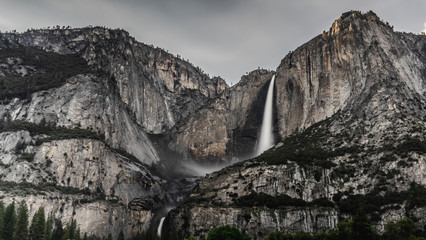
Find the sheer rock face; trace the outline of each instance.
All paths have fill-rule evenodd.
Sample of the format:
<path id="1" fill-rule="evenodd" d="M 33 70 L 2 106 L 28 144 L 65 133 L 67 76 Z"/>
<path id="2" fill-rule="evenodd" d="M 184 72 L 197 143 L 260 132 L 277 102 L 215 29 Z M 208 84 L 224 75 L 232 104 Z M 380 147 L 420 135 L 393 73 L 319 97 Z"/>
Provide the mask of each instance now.
<path id="1" fill-rule="evenodd" d="M 252 156 L 261 122 L 269 80 L 276 74 L 274 97 L 274 131 L 277 139 L 299 133 L 318 137 L 314 145 L 328 152 L 345 149 L 357 149 L 357 153 L 346 153 L 323 160 L 330 165 L 301 164 L 298 160 L 274 164 L 250 160 L 209 175 L 195 189 L 187 202 L 169 214 L 166 224 L 180 236 L 203 236 L 213 227 L 229 224 L 238 227 L 257 239 L 276 229 L 288 232 L 301 230 L 315 232 L 335 227 L 338 219 L 350 218 L 336 208 L 296 208 L 270 209 L 263 207 L 240 208 L 237 204 L 238 198 L 253 193 L 264 193 L 274 197 L 283 194 L 308 202 L 323 198 L 330 200 L 341 193 L 366 194 L 375 190 L 375 186 L 385 186 L 388 191 L 406 191 L 412 182 L 425 186 L 425 157 L 423 152 L 408 151 L 405 156 L 389 153 L 407 138 L 424 139 L 426 112 L 426 40 L 424 36 L 393 32 L 392 28 L 382 23 L 374 13 L 349 12 L 342 15 L 330 29 L 286 56 L 275 72 L 255 70 L 230 89 L 220 77 L 211 79 L 192 65 L 161 50 L 137 42 L 124 31 L 100 28 L 33 30 L 20 34 L 0 34 L 0 47 L 33 46 L 63 54 L 76 53 L 86 59 L 92 68 L 102 70 L 104 74 L 87 74 L 70 77 L 63 86 L 34 93 L 27 99 L 15 99 L 0 106 L 0 117 L 37 123 L 46 122 L 69 128 L 88 129 L 100 135 L 102 140 L 68 138 L 37 142 L 47 137 L 42 135 L 33 136 L 28 131 L 0 132 L 0 180 L 18 183 L 24 180 L 32 184 L 29 191 L 23 191 L 22 184 L 3 193 L 5 204 L 26 198 L 32 215 L 41 205 L 67 223 L 73 216 L 82 231 L 101 235 L 111 233 L 116 236 L 122 227 L 128 237 L 139 231 L 147 230 L 166 194 L 160 186 L 163 181 L 149 173 L 145 165 L 159 162 L 160 157 L 146 134 L 165 134 L 170 149 L 188 158 L 205 161 L 244 159 Z M 407 209 L 406 203 L 401 203 L 401 209 L 386 208 L 376 225 L 383 231 L 383 223 L 397 219 L 407 212 L 425 225 L 424 206 Z M 10 74 L 23 76 L 19 63 L 6 61 L 7 71 L 1 70 L 0 75 Z M 46 190 L 38 189 L 44 182 L 55 185 Z M 27 68 L 25 74 L 36 74 L 41 69 Z M 280 151 L 284 144 L 278 144 L 273 151 Z M 19 151 L 15 150 L 23 143 L 27 144 Z M 296 154 L 304 147 L 299 145 Z"/>
<path id="2" fill-rule="evenodd" d="M 38 124 L 52 124 L 60 127 L 90 130 L 98 135 L 98 140 L 88 139 L 76 139 L 71 136 L 61 136 L 57 139 L 42 135 L 33 136 L 27 131 L 0 132 L 0 165 L 1 179 L 6 185 L 26 181 L 30 186 L 29 193 L 18 187 L 17 191 L 9 191 L 3 194 L 5 203 L 22 199 L 27 194 L 31 215 L 41 206 L 65 223 L 74 217 L 82 231 L 102 236 L 112 232 L 115 239 L 122 228 L 128 238 L 139 232 L 148 230 L 158 209 L 167 201 L 163 186 L 164 180 L 152 175 L 146 166 L 150 164 L 157 164 L 160 160 L 157 151 L 148 137 L 147 133 L 164 133 L 228 88 L 221 78 L 210 78 L 189 63 L 163 51 L 137 42 L 124 31 L 100 28 L 35 30 L 20 34 L 12 33 L 0 34 L 0 48 L 27 47 L 36 47 L 61 54 L 77 54 L 83 57 L 94 70 L 102 70 L 98 73 L 77 75 L 70 78 L 60 87 L 36 92 L 26 99 L 15 99 L 0 102 L 0 117 L 2 121 L 23 121 Z M 27 75 L 15 69 L 22 70 L 19 61 L 9 63 L 6 58 L 7 67 L 0 74 L 21 77 L 37 73 L 43 73 L 43 69 L 27 68 Z M 17 146 L 25 144 L 24 149 L 17 151 Z M 43 189 L 44 184 L 50 184 L 48 188 Z"/>
<path id="3" fill-rule="evenodd" d="M 275 115 L 275 133 L 282 138 L 307 128 L 313 124 L 332 116 L 336 112 L 345 108 L 362 109 L 367 95 L 379 87 L 391 89 L 390 86 L 397 84 L 399 88 L 404 88 L 405 97 L 414 98 L 414 95 L 425 96 L 426 74 L 426 44 L 423 36 L 394 32 L 391 27 L 381 22 L 377 16 L 371 12 L 364 14 L 357 12 L 348 12 L 334 22 L 330 29 L 287 55 L 276 70 L 276 77 L 274 101 Z M 198 112 L 183 125 L 177 127 L 176 138 L 171 145 L 180 149 L 188 149 L 195 159 L 229 159 L 234 156 L 245 158 L 242 153 L 253 150 L 257 136 L 257 130 L 261 124 L 261 117 L 255 116 L 263 114 L 263 106 L 266 95 L 265 85 L 273 74 L 256 71 L 242 78 L 241 82 L 231 88 L 207 107 Z M 246 126 L 250 122 L 251 127 Z"/>
<path id="4" fill-rule="evenodd" d="M 175 231 L 170 234 L 182 237 L 187 236 L 203 237 L 213 228 L 225 225 L 234 226 L 245 232 L 255 239 L 264 239 L 267 234 L 276 230 L 293 233 L 303 231 L 314 233 L 336 228 L 338 222 L 352 217 L 347 213 L 343 212 L 337 207 L 308 206 L 302 207 L 289 206 L 278 208 L 269 208 L 264 206 L 250 207 L 238 205 L 239 198 L 254 193 L 263 193 L 274 197 L 285 195 L 295 199 L 299 199 L 309 203 L 319 199 L 327 199 L 332 202 L 334 197 L 343 193 L 350 195 L 371 193 L 377 186 L 386 185 L 387 189 L 382 194 L 388 191 L 404 191 L 410 188 L 410 184 L 414 183 L 425 186 L 425 180 L 426 156 L 413 153 L 409 155 L 413 162 L 402 168 L 397 166 L 399 161 L 408 162 L 397 157 L 392 161 L 384 164 L 380 160 L 384 153 L 380 153 L 365 157 L 354 164 L 350 155 L 329 159 L 338 166 L 327 169 L 316 166 L 302 166 L 295 162 L 284 164 L 271 165 L 250 160 L 226 168 L 220 171 L 208 175 L 193 191 L 189 199 L 181 206 L 171 211 L 167 218 L 166 227 Z M 423 226 L 426 216 L 422 211 L 424 207 L 409 208 L 403 200 L 396 209 L 394 204 L 389 204 L 382 207 L 383 211 L 379 216 L 380 220 L 375 223 L 377 229 L 382 232 L 389 221 L 396 221 L 407 215 L 418 219 L 419 226 Z M 381 183 L 383 176 L 388 176 L 394 173 L 397 174 L 385 183 Z M 342 169 L 353 171 L 347 175 L 341 173 Z M 369 165 L 371 169 L 365 169 L 364 165 Z M 382 175 L 376 173 L 382 171 Z"/>
<path id="5" fill-rule="evenodd" d="M 259 209 L 256 211 L 249 211 L 239 208 L 202 207 L 197 206 L 187 210 L 186 212 L 179 212 L 180 215 L 173 216 L 180 220 L 175 227 L 183 231 L 186 230 L 194 236 L 198 237 L 203 236 L 211 230 L 219 226 L 218 223 L 222 226 L 226 225 L 235 226 L 242 230 L 247 234 L 251 236 L 255 239 L 263 239 L 267 234 L 278 230 L 295 232 L 299 231 L 312 232 L 320 232 L 337 227 L 338 220 L 338 214 L 335 210 L 325 209 L 282 210 L 266 209 Z M 191 215 L 190 219 L 186 218 Z"/>
<path id="6" fill-rule="evenodd" d="M 191 158 L 200 161 L 210 161 L 231 160 L 235 157 L 245 159 L 253 155 L 259 129 L 262 122 L 263 111 L 268 85 L 274 73 L 266 70 L 256 70 L 247 75 L 243 76 L 240 82 L 213 100 L 205 107 L 194 114 L 184 123 L 176 127 L 172 133 L 172 140 L 170 144 L 171 149 L 178 151 L 187 158 Z"/>
<path id="7" fill-rule="evenodd" d="M 71 222 L 71 220 L 77 221 L 77 225 L 82 232 L 86 232 L 90 234 L 96 234 L 105 238 L 109 235 L 104 233 L 111 233 L 113 238 L 117 238 L 121 229 L 127 238 L 129 238 L 138 232 L 148 229 L 150 220 L 152 219 L 152 212 L 147 210 L 137 210 L 104 202 L 96 202 L 83 204 L 79 204 L 78 201 L 84 201 L 85 197 L 76 197 L 67 195 L 51 193 L 44 195 L 28 195 L 24 197 L 20 196 L 9 196 L 6 192 L 1 192 L 4 197 L 3 201 L 6 205 L 12 203 L 12 201 L 18 202 L 25 201 L 29 209 L 30 219 L 39 208 L 43 206 L 46 212 L 52 213 L 52 218 L 60 219 L 65 223 Z"/>
<path id="8" fill-rule="evenodd" d="M 354 195 L 379 194 L 383 196 L 388 192 L 398 193 L 409 190 L 412 183 L 426 187 L 424 170 L 426 166 L 424 150 L 412 150 L 402 147 L 407 144 L 407 139 L 417 139 L 424 142 L 426 111 L 426 36 L 392 32 L 392 28 L 382 23 L 374 13 L 349 12 L 342 15 L 328 31 L 313 39 L 285 57 L 276 71 L 276 89 L 275 102 L 277 125 L 275 129 L 279 136 L 288 139 L 275 146 L 266 156 L 236 164 L 209 175 L 199 183 L 186 203 L 169 214 L 167 224 L 180 236 L 205 236 L 212 228 L 228 224 L 237 227 L 255 239 L 263 239 L 267 233 L 277 229 L 286 232 L 304 231 L 317 232 L 324 228 L 335 228 L 337 219 L 347 219 L 352 217 L 340 209 L 338 195 L 344 199 Z M 292 206 L 286 206 L 279 210 L 263 206 L 243 207 L 238 204 L 241 197 L 254 193 L 265 193 L 275 198 L 284 194 L 292 198 L 302 200 L 308 203 L 325 198 L 335 205 L 332 209 L 318 206 L 299 208 Z M 410 205 L 410 200 L 406 200 L 381 206 L 381 212 L 377 212 L 376 227 L 382 232 L 387 222 L 397 220 L 406 214 L 417 219 L 420 227 L 425 222 L 424 205 Z M 319 157 L 321 149 L 325 151 L 326 158 Z M 295 143 L 294 149 L 284 150 Z"/>
<path id="9" fill-rule="evenodd" d="M 339 110 L 349 106 L 354 108 L 361 107 L 363 98 L 371 92 L 371 88 L 378 85 L 387 85 L 397 82 L 406 89 L 410 95 L 417 94 L 424 97 L 426 81 L 425 48 L 425 38 L 411 34 L 395 33 L 390 26 L 384 24 L 374 13 L 370 12 L 364 15 L 358 12 L 348 12 L 335 21 L 329 31 L 318 36 L 286 56 L 282 61 L 277 70 L 276 81 L 277 95 L 276 100 L 279 135 L 283 137 L 287 136 L 298 130 L 302 130 L 319 121 L 329 117 Z"/>
<path id="10" fill-rule="evenodd" d="M 153 177 L 146 168 L 137 161 L 120 155 L 103 142 L 90 139 L 73 139 L 49 141 L 37 146 L 32 143 L 44 136 L 31 136 L 26 130 L 17 132 L 4 132 L 0 134 L 3 152 L 7 149 L 14 149 L 19 141 L 25 143 L 24 153 L 34 155 L 32 160 L 21 160 L 22 155 L 12 150 L 8 150 L 11 156 L 8 160 L 2 159 L 2 165 L 0 172 L 3 181 L 21 183 L 22 187 L 12 187 L 8 190 L 3 190 L 2 194 L 5 204 L 25 200 L 29 208 L 30 217 L 42 206 L 48 214 L 66 223 L 76 219 L 81 231 L 102 236 L 111 233 L 116 237 L 121 229 L 130 237 L 138 232 L 147 230 L 154 213 L 154 209 L 159 207 L 159 201 L 165 198 L 160 179 Z M 22 185 L 23 181 L 32 185 Z"/>
<path id="11" fill-rule="evenodd" d="M 10 115 L 10 120 L 21 120 L 39 124 L 44 121 L 48 123 L 67 128 L 80 128 L 90 130 L 105 138 L 105 142 L 91 139 L 77 139 L 51 140 L 38 145 L 38 141 L 49 137 L 42 135 L 31 136 L 28 131 L 4 132 L 0 133 L 0 159 L 2 164 L 0 168 L 1 181 L 20 183 L 24 181 L 42 188 L 36 191 L 29 188 L 30 197 L 26 191 L 7 191 L 3 193 L 5 203 L 25 199 L 32 215 L 39 207 L 44 206 L 46 211 L 66 223 L 73 219 L 77 221 L 82 231 L 101 236 L 111 233 L 116 237 L 122 228 L 126 236 L 130 237 L 149 228 L 156 210 L 165 199 L 165 193 L 161 186 L 162 180 L 151 175 L 146 165 L 160 161 L 156 151 L 141 127 L 127 111 L 124 104 L 107 78 L 88 74 L 72 77 L 61 87 L 33 93 L 30 99 L 21 100 L 15 99 L 7 105 L 0 105 L 0 115 Z M 74 189 L 75 193 L 59 192 L 53 188 L 43 188 L 46 183 Z M 19 143 L 26 145 L 22 152 L 17 152 L 16 148 Z M 136 157 L 129 158 L 117 153 L 123 151 Z M 33 159 L 23 160 L 23 154 L 33 155 Z"/>
<path id="12" fill-rule="evenodd" d="M 11 47 L 20 45 L 40 47 L 45 50 L 65 54 L 77 53 L 87 60 L 89 65 L 103 70 L 115 78 L 120 97 L 129 108 L 135 117 L 138 124 L 142 126 L 147 133 L 164 133 L 174 126 L 177 122 L 184 119 L 207 103 L 209 99 L 213 98 L 228 88 L 224 80 L 220 78 L 210 78 L 199 69 L 191 64 L 160 49 L 140 43 L 123 30 L 113 30 L 97 27 L 95 28 L 39 30 L 33 30 L 20 34 L 2 34 L 0 47 Z"/>
<path id="13" fill-rule="evenodd" d="M 61 87 L 44 91 L 37 92 L 33 94 L 30 101 L 16 99 L 7 105 L 0 105 L 0 115 L 7 113 L 11 115 L 11 120 L 23 120 L 35 123 L 39 123 L 44 121 L 68 128 L 79 128 L 88 129 L 95 132 L 104 137 L 107 142 L 113 147 L 118 149 L 122 149 L 135 156 L 142 162 L 148 164 L 154 163 L 159 161 L 156 151 L 141 127 L 137 123 L 133 117 L 126 111 L 126 107 L 115 93 L 114 88 L 110 86 L 107 78 L 90 75 L 79 75 L 67 80 L 66 84 Z"/>

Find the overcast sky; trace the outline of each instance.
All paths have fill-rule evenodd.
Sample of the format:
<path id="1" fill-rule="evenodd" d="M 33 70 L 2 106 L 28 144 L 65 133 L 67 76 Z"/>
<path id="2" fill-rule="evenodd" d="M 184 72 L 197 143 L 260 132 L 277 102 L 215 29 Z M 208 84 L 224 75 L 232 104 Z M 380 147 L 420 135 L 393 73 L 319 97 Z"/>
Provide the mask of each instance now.
<path id="1" fill-rule="evenodd" d="M 426 0 L 270 0 L 0 0 L 0 32 L 16 29 L 21 32 L 29 28 L 38 28 L 58 25 L 62 26 L 81 27 L 91 25 L 125 29 L 139 41 L 163 48 L 174 54 L 179 54 L 211 75 L 224 77 L 229 84 L 238 82 L 242 75 L 259 67 L 275 70 L 286 53 L 328 29 L 331 25 L 342 13 L 350 10 L 373 11 L 382 19 L 395 26 L 395 30 L 418 33 L 426 29 Z"/>

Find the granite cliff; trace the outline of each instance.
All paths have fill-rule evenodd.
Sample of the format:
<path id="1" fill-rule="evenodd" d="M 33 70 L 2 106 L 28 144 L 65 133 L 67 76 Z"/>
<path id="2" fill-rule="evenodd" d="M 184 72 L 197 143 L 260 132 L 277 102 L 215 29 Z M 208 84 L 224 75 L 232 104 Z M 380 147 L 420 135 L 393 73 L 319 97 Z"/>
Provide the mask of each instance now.
<path id="1" fill-rule="evenodd" d="M 360 108 L 363 96 L 370 93 L 370 89 L 378 84 L 389 84 L 397 78 L 401 84 L 409 86 L 411 91 L 421 96 L 425 95 L 425 49 L 424 36 L 411 34 L 394 32 L 391 26 L 384 23 L 372 12 L 363 15 L 357 12 L 348 12 L 334 22 L 330 29 L 285 56 L 275 73 L 276 77 L 274 105 L 275 109 L 275 128 L 276 138 L 284 138 L 331 116 L 338 111 L 351 106 L 355 109 Z M 225 93 L 220 103 L 215 103 L 202 111 L 203 117 L 193 117 L 184 125 L 179 127 L 172 145 L 182 147 L 198 159 L 209 158 L 222 159 L 233 156 L 245 158 L 242 154 L 248 151 L 238 149 L 239 144 L 253 148 L 261 121 L 258 114 L 262 114 L 263 104 L 266 97 L 265 85 L 274 73 L 268 73 L 262 78 L 257 77 L 261 72 L 254 71 Z M 214 128 L 219 128 L 221 138 L 214 136 L 215 131 L 208 131 L 219 114 L 223 120 L 221 125 L 216 123 Z M 220 114 L 221 109 L 228 109 L 226 117 Z M 254 86 L 246 86 L 250 82 Z M 206 142 L 211 147 L 207 148 Z"/>
<path id="2" fill-rule="evenodd" d="M 263 239 L 270 231 L 294 232 L 298 231 L 317 232 L 336 227 L 338 221 L 351 218 L 359 208 L 364 208 L 378 229 L 382 232 L 385 223 L 406 216 L 416 219 L 422 228 L 425 224 L 426 190 L 425 173 L 426 145 L 425 141 L 426 99 L 426 36 L 394 32 L 391 27 L 384 23 L 373 13 L 347 12 L 335 21 L 330 29 L 287 55 L 276 70 L 276 94 L 274 98 L 277 119 L 276 132 L 281 139 L 275 147 L 256 158 L 239 163 L 210 174 L 201 181 L 184 204 L 171 212 L 167 219 L 168 229 L 174 230 L 171 236 L 204 236 L 215 227 L 225 225 L 235 226 L 256 239 Z"/>
<path id="3" fill-rule="evenodd" d="M 170 148 L 179 152 L 185 156 L 184 158 L 195 159 L 198 161 L 231 161 L 235 158 L 242 158 L 246 159 L 253 156 L 251 149 L 254 149 L 258 134 L 258 129 L 262 122 L 263 108 L 265 103 L 266 93 L 269 81 L 274 73 L 266 70 L 256 70 L 242 77 L 240 82 L 225 91 L 202 109 L 193 114 L 185 123 L 174 128 L 171 134 Z"/>
<path id="4" fill-rule="evenodd" d="M 96 28 L 28 30 L 24 33 L 0 33 L 0 105 L 1 129 L 0 153 L 4 203 L 29 198 L 30 216 L 42 205 L 57 218 L 67 222 L 71 219 L 76 219 L 82 231 L 101 236 L 111 232 L 115 238 L 122 228 L 127 237 L 149 229 L 155 214 L 169 199 L 162 186 L 166 181 L 152 174 L 151 166 L 158 164 L 160 160 L 157 150 L 148 135 L 168 132 L 176 123 L 185 119 L 228 88 L 222 79 L 209 77 L 191 64 L 160 49 L 137 42 L 126 31 Z M 15 186 L 20 186 L 13 192 Z"/>
<path id="5" fill-rule="evenodd" d="M 104 71 L 115 79 L 120 98 L 130 110 L 136 121 L 147 133 L 163 133 L 172 127 L 179 121 L 194 112 L 202 106 L 210 99 L 215 97 L 229 86 L 221 78 L 210 78 L 199 69 L 191 64 L 160 49 L 138 42 L 123 30 L 113 30 L 100 27 L 93 28 L 29 30 L 21 34 L 11 33 L 2 34 L 0 46 L 10 48 L 22 46 L 27 47 L 36 47 L 46 51 L 61 54 L 76 54 L 84 58 L 89 66 Z"/>
<path id="6" fill-rule="evenodd" d="M 189 63 L 162 50 L 138 42 L 125 31 L 100 28 L 30 30 L 24 33 L 0 33 L 0 188 L 5 204 L 27 198 L 31 216 L 41 206 L 65 223 L 74 218 L 82 231 L 103 236 L 111 232 L 115 238 L 122 228 L 127 237 L 155 227 L 168 204 L 181 202 L 192 192 L 184 204 L 171 211 L 165 220 L 166 237 L 204 236 L 212 228 L 226 224 L 236 226 L 257 240 L 274 230 L 317 232 L 334 227 L 341 219 L 350 219 L 358 207 L 367 207 L 370 218 L 380 230 L 386 222 L 407 215 L 414 218 L 422 228 L 426 222 L 425 155 L 426 87 L 426 36 L 395 32 L 372 12 L 364 13 L 352 11 L 342 15 L 329 29 L 284 57 L 276 71 L 256 70 L 242 77 L 239 83 L 230 88 L 218 77 L 211 78 Z M 262 155 L 252 159 L 263 111 L 269 81 L 275 73 L 274 107 L 274 132 L 277 145 Z M 171 181 L 166 170 L 175 171 L 188 162 L 225 164 L 244 159 L 249 159 L 208 175 L 192 190 L 195 180 Z"/>

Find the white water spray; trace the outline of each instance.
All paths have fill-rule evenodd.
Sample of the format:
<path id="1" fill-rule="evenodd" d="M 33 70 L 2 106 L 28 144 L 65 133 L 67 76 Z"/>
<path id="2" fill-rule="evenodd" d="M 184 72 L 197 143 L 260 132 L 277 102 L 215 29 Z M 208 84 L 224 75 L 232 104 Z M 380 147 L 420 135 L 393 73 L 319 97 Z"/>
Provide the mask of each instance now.
<path id="1" fill-rule="evenodd" d="M 165 218 L 166 217 L 162 217 L 159 224 L 157 231 L 157 236 L 161 238 L 161 234 L 162 228 Z"/>
<path id="2" fill-rule="evenodd" d="M 275 78 L 275 74 L 271 80 L 269 86 L 265 105 L 261 129 L 260 136 L 258 139 L 258 141 L 256 149 L 256 156 L 260 155 L 261 154 L 268 149 L 272 147 L 274 143 L 273 134 L 273 91 Z"/>

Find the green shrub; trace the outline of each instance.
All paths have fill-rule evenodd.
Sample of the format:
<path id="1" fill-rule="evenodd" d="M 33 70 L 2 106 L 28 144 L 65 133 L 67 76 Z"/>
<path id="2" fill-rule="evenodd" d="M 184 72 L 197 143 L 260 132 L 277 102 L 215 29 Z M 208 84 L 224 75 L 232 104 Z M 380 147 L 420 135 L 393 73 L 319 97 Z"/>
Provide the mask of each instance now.
<path id="1" fill-rule="evenodd" d="M 0 100 L 9 99 L 16 97 L 23 99 L 29 98 L 32 93 L 42 90 L 45 90 L 63 85 L 68 78 L 79 74 L 90 73 L 95 73 L 88 66 L 86 61 L 81 57 L 75 54 L 60 54 L 52 52 L 47 52 L 34 47 L 20 47 L 18 48 L 4 48 L 0 50 L 0 59 L 5 59 L 11 57 L 19 58 L 23 60 L 23 65 L 33 66 L 40 71 L 30 76 L 17 76 L 8 74 L 5 76 L 0 76 L 1 87 L 0 88 Z"/>
<path id="2" fill-rule="evenodd" d="M 32 162 L 34 159 L 35 153 L 23 153 L 19 158 L 19 160 L 23 160 L 25 161 Z"/>
<path id="3" fill-rule="evenodd" d="M 401 143 L 396 147 L 398 154 L 403 155 L 401 154 L 405 154 L 409 152 L 415 152 L 426 153 L 426 142 L 424 141 L 422 141 L 416 138 L 409 138 L 405 140 L 405 141 Z"/>
<path id="4" fill-rule="evenodd" d="M 414 221 L 406 217 L 405 217 L 396 222 L 396 223 L 392 221 L 386 224 L 384 233 L 383 234 L 383 240 L 392 240 L 415 239 L 415 235 L 417 230 L 417 226 L 414 222 Z"/>
<path id="5" fill-rule="evenodd" d="M 25 149 L 27 145 L 24 141 L 18 141 L 18 142 L 15 147 L 15 153 L 19 154 L 20 153 L 25 150 Z"/>
<path id="6" fill-rule="evenodd" d="M 237 199 L 237 206 L 242 207 L 261 207 L 274 208 L 297 207 L 317 206 L 322 207 L 333 207 L 334 205 L 332 202 L 325 198 L 317 199 L 311 202 L 307 202 L 301 199 L 293 198 L 285 194 L 280 195 L 276 196 L 272 196 L 264 193 L 258 193 L 252 192 L 251 194 L 243 196 Z"/>
<path id="7" fill-rule="evenodd" d="M 219 227 L 212 230 L 208 233 L 207 240 L 249 240 L 250 238 L 249 236 L 245 234 L 240 232 L 240 230 L 234 227 L 228 226 L 221 226 L 223 227 Z"/>
<path id="8" fill-rule="evenodd" d="M 393 204 L 400 204 L 407 200 L 407 206 L 409 210 L 415 207 L 421 207 L 426 206 L 426 188 L 421 185 L 413 183 L 409 190 L 405 191 L 397 192 L 390 192 L 392 191 L 385 192 L 384 196 L 381 195 L 379 190 L 375 190 L 365 195 L 350 195 L 343 199 L 338 199 L 341 201 L 337 202 L 341 212 L 345 213 L 354 214 L 361 208 L 370 213 L 382 213 L 382 206 Z"/>
<path id="9" fill-rule="evenodd" d="M 20 120 L 16 120 L 12 121 L 0 121 L 0 132 L 7 131 L 17 131 L 24 130 L 29 132 L 31 136 L 43 134 L 48 135 L 48 137 L 43 139 L 39 139 L 36 141 L 36 145 L 40 145 L 44 142 L 55 140 L 67 139 L 78 138 L 86 138 L 99 140 L 103 141 L 104 139 L 100 136 L 93 132 L 89 130 L 78 128 L 68 128 L 60 126 L 56 126 L 49 124 L 44 124 L 42 123 L 38 124 Z M 26 146 L 22 143 L 18 145 L 19 150 Z"/>
<path id="10" fill-rule="evenodd" d="M 279 231 L 276 231 L 269 233 L 265 239 L 266 240 L 293 240 L 294 238 L 295 237 L 291 234 L 283 233 Z"/>

